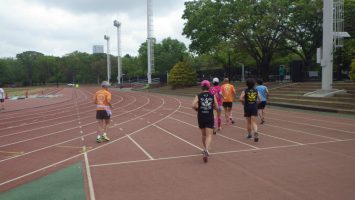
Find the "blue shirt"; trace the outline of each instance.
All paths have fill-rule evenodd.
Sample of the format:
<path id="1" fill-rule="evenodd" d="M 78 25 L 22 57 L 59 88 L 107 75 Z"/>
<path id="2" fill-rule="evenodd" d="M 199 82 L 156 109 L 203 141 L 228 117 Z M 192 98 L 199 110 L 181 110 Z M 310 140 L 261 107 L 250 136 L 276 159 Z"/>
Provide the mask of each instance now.
<path id="1" fill-rule="evenodd" d="M 267 99 L 267 87 L 263 85 L 258 85 L 256 88 L 259 93 L 260 97 L 261 97 L 261 101 L 266 101 Z"/>

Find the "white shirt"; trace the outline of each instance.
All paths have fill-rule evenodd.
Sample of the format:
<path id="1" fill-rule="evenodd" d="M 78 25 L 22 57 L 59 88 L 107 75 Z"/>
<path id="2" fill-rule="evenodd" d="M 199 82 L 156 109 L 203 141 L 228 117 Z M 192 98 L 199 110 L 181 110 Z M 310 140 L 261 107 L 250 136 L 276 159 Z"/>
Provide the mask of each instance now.
<path id="1" fill-rule="evenodd" d="M 0 88 L 0 99 L 4 99 L 5 94 L 4 96 L 4 94 L 5 92 L 3 88 Z"/>

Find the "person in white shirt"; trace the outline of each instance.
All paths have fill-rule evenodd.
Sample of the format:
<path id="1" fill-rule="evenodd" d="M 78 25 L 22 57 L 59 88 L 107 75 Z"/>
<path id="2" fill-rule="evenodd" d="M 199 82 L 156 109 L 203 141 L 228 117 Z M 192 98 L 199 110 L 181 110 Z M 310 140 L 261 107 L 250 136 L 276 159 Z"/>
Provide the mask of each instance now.
<path id="1" fill-rule="evenodd" d="M 1 110 L 2 110 L 6 109 L 4 107 L 5 93 L 4 88 L 3 90 L 2 85 L 0 85 L 0 98 L 1 106 Z"/>

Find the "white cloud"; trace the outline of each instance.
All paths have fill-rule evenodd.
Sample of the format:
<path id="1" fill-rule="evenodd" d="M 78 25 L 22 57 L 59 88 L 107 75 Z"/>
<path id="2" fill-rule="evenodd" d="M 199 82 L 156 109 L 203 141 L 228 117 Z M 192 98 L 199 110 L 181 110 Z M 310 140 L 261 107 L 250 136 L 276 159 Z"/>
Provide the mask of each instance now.
<path id="1" fill-rule="evenodd" d="M 117 54 L 117 34 L 116 29 L 113 25 L 113 20 L 118 19 L 122 24 L 121 29 L 122 55 L 127 54 L 136 55 L 140 44 L 145 42 L 147 35 L 146 26 L 146 0 L 140 0 L 140 4 L 135 1 L 119 1 L 107 0 L 103 1 L 95 0 L 57 1 L 31 0 L 33 1 L 15 0 L 2 0 L 0 8 L 0 42 L 3 46 L 0 50 L 0 57 L 14 57 L 19 53 L 29 50 L 34 50 L 49 55 L 61 56 L 76 50 L 91 53 L 93 45 L 98 44 L 105 45 L 104 35 L 107 34 L 111 36 L 111 43 L 110 48 L 112 54 Z M 181 35 L 183 24 L 181 17 L 184 8 L 183 4 L 184 0 L 172 1 L 154 0 L 154 35 L 160 42 L 163 38 L 170 37 L 175 38 L 188 44 L 188 40 Z"/>

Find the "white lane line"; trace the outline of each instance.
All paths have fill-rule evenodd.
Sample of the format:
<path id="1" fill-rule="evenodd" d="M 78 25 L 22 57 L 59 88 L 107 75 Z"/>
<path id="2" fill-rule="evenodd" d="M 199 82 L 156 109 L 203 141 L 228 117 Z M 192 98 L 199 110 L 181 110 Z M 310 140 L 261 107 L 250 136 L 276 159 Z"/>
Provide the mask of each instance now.
<path id="1" fill-rule="evenodd" d="M 154 124 L 153 126 L 165 132 L 178 139 L 198 149 L 202 151 L 203 150 L 202 148 L 197 146 L 182 138 L 181 138 L 178 136 L 174 134 L 163 128 L 161 128 L 161 127 Z"/>
<path id="2" fill-rule="evenodd" d="M 332 119 L 327 120 L 317 119 L 313 117 L 313 118 L 304 117 L 296 116 L 293 115 L 292 118 L 303 119 L 307 120 L 323 122 L 328 123 L 340 125 L 351 126 L 355 126 L 355 124 L 346 123 L 342 122 L 337 122 L 330 120 Z M 268 112 L 268 116 L 269 114 L 272 115 L 283 116 L 290 117 L 289 113 L 288 115 L 286 114 L 274 113 L 274 109 L 272 112 Z"/>
<path id="3" fill-rule="evenodd" d="M 254 149 L 259 149 L 259 147 L 254 146 L 243 142 L 229 137 L 223 135 L 219 133 L 220 134 L 215 135 L 218 136 L 219 136 L 232 141 L 237 142 L 244 145 L 248 146 Z M 169 118 L 180 122 L 191 126 L 196 128 L 200 128 L 199 127 L 194 125 L 187 122 L 185 122 L 181 120 L 177 119 L 173 117 L 169 117 Z"/>
<path id="4" fill-rule="evenodd" d="M 82 153 L 78 154 L 68 158 L 52 164 L 36 170 L 17 177 L 6 181 L 1 183 L 0 182 L 0 186 L 4 185 L 6 184 L 20 179 L 36 173 L 49 168 L 57 165 L 70 160 L 78 157 L 84 154 L 85 153 Z M 127 137 L 127 134 L 126 136 L 121 137 L 111 141 L 111 142 L 97 147 L 87 151 L 85 152 L 89 153 L 89 152 L 97 150 L 106 146 L 114 143 L 114 142 L 122 140 L 122 139 Z M 180 108 L 181 104 L 182 103 L 178 100 L 179 99 L 173 98 L 179 102 L 179 107 L 175 109 L 172 113 L 157 121 L 154 123 L 158 123 L 173 114 Z M 140 129 L 133 132 L 129 134 L 128 135 L 132 135 L 153 125 L 151 124 L 149 124 Z M 164 101 L 163 102 L 160 106 L 153 110 L 144 114 L 144 115 L 141 116 L 144 116 L 155 111 L 162 107 L 165 103 L 164 99 L 160 98 Z M 1 162 L 14 158 L 15 157 L 10 157 L 12 158 L 5 159 L 0 161 Z M 67 142 L 65 141 L 51 146 L 53 146 Z M 91 134 L 97 133 L 96 132 L 96 131 L 92 133 Z M 79 136 L 78 138 L 82 137 L 83 136 Z M 47 147 L 46 148 L 42 148 L 42 149 L 46 149 Z M 75 139 L 70 139 L 73 140 Z M 15 156 L 18 157 L 20 156 Z"/>
<path id="5" fill-rule="evenodd" d="M 1 135 L 0 138 L 8 136 L 18 135 L 17 134 L 29 132 L 37 130 L 51 127 L 64 124 L 73 122 L 76 120 L 68 120 L 70 121 L 65 121 L 60 123 L 56 123 L 51 125 L 38 127 L 33 129 L 27 130 L 22 131 L 9 134 L 5 135 Z M 91 118 L 91 116 L 88 116 L 81 119 Z M 76 115 L 74 114 L 72 115 L 68 115 L 71 116 Z M 97 121 L 93 122 L 91 123 L 97 123 L 95 122 Z M 118 108 L 116 109 L 121 109 L 119 108 Z M 117 110 L 115 109 L 114 109 L 112 110 Z M 135 102 L 131 103 L 132 104 Z M 129 103 L 128 105 L 130 105 Z M 53 120 L 52 118 L 51 120 Z M 47 119 L 46 121 L 48 121 Z M 88 124 L 90 124 L 89 122 Z"/>
<path id="6" fill-rule="evenodd" d="M 272 120 L 280 121 L 294 124 L 301 125 L 309 126 L 323 129 L 331 130 L 339 132 L 349 133 L 351 134 L 355 134 L 355 132 L 343 130 L 344 129 L 331 128 L 323 126 L 316 125 L 304 123 L 299 122 L 295 122 L 287 120 L 285 120 L 277 118 L 272 118 Z"/>
<path id="7" fill-rule="evenodd" d="M 3 145 L 0 146 L 0 147 L 4 147 L 12 145 L 29 141 L 34 140 L 36 139 L 45 137 L 59 133 L 69 130 L 71 130 L 79 127 L 80 126 L 75 126 L 75 127 L 59 131 L 35 137 L 28 139 L 23 140 L 16 142 Z M 136 109 L 131 110 L 124 113 L 122 113 L 111 118 L 115 118 L 123 115 L 136 110 L 142 107 L 143 107 L 151 101 L 148 99 L 147 103 L 141 106 L 136 108 Z M 81 126 L 87 126 L 98 122 L 94 121 L 83 125 Z M 134 118 L 132 119 L 125 122 L 127 122 L 131 121 L 136 118 Z M 110 127 L 108 128 L 111 128 L 116 127 L 114 126 Z M 75 121 L 74 119 L 73 122 Z M 143 114 L 142 116 L 144 116 Z M 121 122 L 120 124 L 122 124 Z"/>
<path id="8" fill-rule="evenodd" d="M 297 147 L 311 146 L 314 145 L 328 143 L 337 143 L 341 142 L 354 141 L 355 139 L 345 139 L 347 140 L 331 141 L 326 141 L 314 143 L 308 143 L 304 145 L 290 144 L 292 145 L 284 145 L 269 147 L 260 148 L 256 149 L 248 149 L 240 150 L 226 151 L 210 153 L 212 155 L 230 154 L 235 153 L 249 152 L 258 151 L 264 151 L 272 149 L 279 149 Z M 201 156 L 201 154 L 193 154 L 189 155 L 179 156 L 169 157 L 157 158 L 153 160 L 147 160 L 149 159 L 144 160 L 140 160 L 126 161 L 121 162 L 107 163 L 91 165 L 90 167 L 101 167 L 117 165 L 140 163 L 152 161 L 171 160 L 183 158 L 187 158 L 192 157 Z"/>
<path id="9" fill-rule="evenodd" d="M 84 153 L 81 153 L 76 155 L 60 161 L 44 167 L 33 171 L 20 176 L 14 178 L 3 182 L 1 184 L 0 182 L 0 186 L 4 185 L 11 182 L 15 181 L 28 176 L 47 169 L 52 167 L 56 167 L 55 166 L 65 162 L 78 157 L 82 155 Z"/>
<path id="10" fill-rule="evenodd" d="M 35 150 L 28 152 L 27 152 L 24 154 L 21 155 L 24 156 L 39 151 L 55 146 L 65 143 L 81 138 L 83 136 L 78 136 L 80 137 L 72 138 L 72 139 L 61 142 L 45 147 Z M 118 124 L 117 125 L 117 126 L 134 120 L 142 116 L 144 116 L 152 112 L 148 112 L 135 118 L 133 118 L 129 120 L 127 120 Z M 20 157 L 21 156 L 16 156 L 8 158 L 1 160 L 0 159 L 0 163 L 8 160 Z M 86 137 L 88 136 L 96 133 L 96 131 L 95 131 L 85 135 L 82 135 Z M 139 107 L 135 109 L 134 110 L 140 109 L 139 108 Z M 163 103 L 161 106 L 156 109 L 158 109 L 163 105 Z M 109 128 L 111 128 L 110 126 Z"/>
<path id="11" fill-rule="evenodd" d="M 259 131 L 258 130 L 258 134 L 274 138 L 285 141 L 296 144 L 300 145 L 304 145 L 305 144 L 301 143 L 290 140 L 278 137 L 266 134 Z M 247 129 L 238 126 L 232 125 L 230 126 L 233 127 L 240 129 L 245 130 Z M 192 115 L 191 114 L 180 111 L 177 112 L 179 112 L 190 116 L 194 116 Z"/>
<path id="12" fill-rule="evenodd" d="M 341 140 L 339 139 L 338 139 L 330 137 L 317 134 L 315 134 L 299 130 L 288 128 L 283 127 L 269 124 L 265 123 L 267 124 L 263 124 L 263 126 L 268 126 L 277 128 L 291 131 L 300 133 L 308 135 L 317 136 L 315 137 L 320 137 L 333 140 L 336 141 Z"/>
<path id="13" fill-rule="evenodd" d="M 90 167 L 87 154 L 86 149 L 85 145 L 84 147 L 83 145 L 84 158 L 85 162 L 86 172 L 88 180 L 89 190 L 90 196 L 90 200 L 95 200 L 95 196 L 93 184 L 92 179 Z"/>
<path id="14" fill-rule="evenodd" d="M 313 118 L 309 118 L 296 116 L 292 116 L 294 118 L 304 119 L 308 120 L 315 121 L 325 122 L 329 124 L 329 123 L 334 124 L 340 124 L 348 126 L 355 126 L 354 124 L 347 123 L 341 122 L 335 122 L 330 120 L 332 119 L 326 120 L 317 119 Z M 327 129 L 329 129 L 339 131 L 343 131 L 347 132 L 346 130 L 342 130 L 330 128 L 329 127 L 319 126 L 320 127 Z M 234 112 L 238 112 L 237 113 L 242 115 L 242 111 L 233 109 Z M 191 107 L 181 106 L 181 108 L 188 109 L 192 109 Z M 279 114 L 273 113 L 270 112 L 270 115 L 275 115 L 280 116 Z M 272 117 L 268 118 L 270 119 L 281 120 L 281 119 L 276 118 Z M 289 116 L 291 115 L 280 115 L 283 116 Z M 311 126 L 312 126 L 311 124 L 305 124 Z M 318 125 L 314 125 L 313 126 L 317 126 Z M 355 132 L 351 132 L 349 133 L 353 133 Z M 287 122 L 289 122 L 288 120 Z M 292 123 L 291 121 L 290 123 Z"/>
<path id="15" fill-rule="evenodd" d="M 154 160 L 154 158 L 140 145 L 134 140 L 133 139 L 133 138 L 128 135 L 127 136 L 140 150 L 141 148 L 141 152 L 142 150 L 146 156 L 149 157 L 150 160 Z"/>
<path id="16" fill-rule="evenodd" d="M 307 132 L 299 130 L 287 128 L 279 126 L 269 124 L 265 124 L 262 126 L 267 126 L 274 127 L 286 130 L 288 130 L 304 134 L 320 137 L 333 140 L 337 141 L 341 139 L 339 139 L 330 137 L 317 134 Z M 195 116 L 185 112 L 179 111 L 177 111 L 183 114 L 190 115 L 188 116 L 192 116 L 196 117 Z M 236 118 L 234 119 L 243 120 L 242 118 L 236 117 L 234 117 Z"/>

